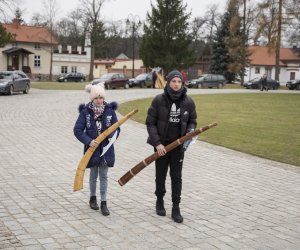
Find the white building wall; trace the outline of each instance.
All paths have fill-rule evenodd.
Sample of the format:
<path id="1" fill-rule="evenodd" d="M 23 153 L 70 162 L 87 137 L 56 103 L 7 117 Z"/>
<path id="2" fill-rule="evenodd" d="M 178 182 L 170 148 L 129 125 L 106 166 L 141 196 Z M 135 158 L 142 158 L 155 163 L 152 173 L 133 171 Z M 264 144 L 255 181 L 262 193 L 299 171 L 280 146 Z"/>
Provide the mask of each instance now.
<path id="1" fill-rule="evenodd" d="M 26 49 L 27 50 L 35 54 L 29 54 L 29 65 L 31 69 L 32 74 L 49 74 L 50 66 L 50 46 L 45 44 L 40 44 L 40 48 L 39 49 L 35 48 L 35 43 L 25 43 L 17 42 L 17 47 Z M 1 52 L 3 51 L 12 48 L 12 44 L 8 44 L 0 50 L 0 70 L 7 70 L 7 55 Z M 34 64 L 34 56 L 39 54 L 41 61 L 40 67 L 35 67 Z M 19 69 L 21 70 L 22 65 L 21 62 L 21 58 L 20 56 L 19 63 Z M 25 58 L 24 65 L 27 66 L 27 62 Z M 9 63 L 11 66 L 11 61 Z"/>
<path id="2" fill-rule="evenodd" d="M 72 71 L 72 67 L 76 67 L 78 73 L 82 73 L 86 75 L 90 74 L 89 73 L 91 56 L 91 52 L 90 48 L 85 48 L 85 50 L 86 54 L 76 54 L 68 53 L 70 54 L 58 53 L 54 53 L 53 56 L 53 75 L 60 75 L 61 73 L 61 67 L 66 65 L 67 69 L 67 73 L 69 73 Z M 79 53 L 81 52 L 80 50 Z"/>
<path id="3" fill-rule="evenodd" d="M 300 79 L 300 65 L 298 65 L 292 64 L 295 66 L 291 67 L 282 67 L 280 68 L 280 72 L 279 79 L 280 83 L 286 83 L 289 79 L 290 81 L 290 74 L 291 72 L 295 72 L 295 79 Z M 246 67 L 246 72 L 245 81 L 248 81 L 257 77 L 261 77 L 265 72 L 266 74 L 266 67 L 264 66 L 251 66 L 247 68 Z M 275 79 L 275 67 L 271 67 L 271 78 L 274 79 Z M 256 67 L 260 68 L 260 73 L 255 73 L 256 70 L 255 69 Z"/>

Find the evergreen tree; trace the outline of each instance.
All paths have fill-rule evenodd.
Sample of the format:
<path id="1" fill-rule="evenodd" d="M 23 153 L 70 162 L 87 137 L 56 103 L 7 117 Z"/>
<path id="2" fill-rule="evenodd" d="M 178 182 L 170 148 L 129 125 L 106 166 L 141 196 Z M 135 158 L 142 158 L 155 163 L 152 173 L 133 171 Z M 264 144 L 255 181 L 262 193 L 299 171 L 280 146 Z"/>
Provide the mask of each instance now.
<path id="1" fill-rule="evenodd" d="M 190 16 L 190 13 L 186 13 L 186 5 L 183 5 L 182 0 L 157 0 L 157 6 L 151 5 L 151 13 L 147 12 L 147 22 L 144 26 L 144 34 L 141 41 L 140 50 L 140 55 L 146 67 L 152 67 L 161 66 L 166 72 L 175 68 L 179 69 L 188 67 L 194 63 L 195 59 L 193 52 L 190 48 L 190 45 L 192 41 L 192 35 L 188 31 L 188 20 Z"/>
<path id="2" fill-rule="evenodd" d="M 3 47 L 10 42 L 13 41 L 14 38 L 12 34 L 7 32 L 4 26 L 0 23 L 0 48 Z"/>
<path id="3" fill-rule="evenodd" d="M 232 74 L 228 72 L 228 66 L 230 62 L 230 57 L 228 49 L 225 43 L 225 38 L 230 36 L 229 30 L 230 14 L 227 10 L 223 15 L 221 23 L 213 37 L 212 50 L 212 55 L 210 65 L 210 71 L 211 73 L 220 74 L 224 75 L 229 82 L 232 78 Z"/>
<path id="4" fill-rule="evenodd" d="M 22 17 L 22 11 L 19 9 L 21 8 L 17 8 L 15 12 L 15 16 L 13 20 L 17 22 L 21 25 L 25 24 L 24 19 Z"/>

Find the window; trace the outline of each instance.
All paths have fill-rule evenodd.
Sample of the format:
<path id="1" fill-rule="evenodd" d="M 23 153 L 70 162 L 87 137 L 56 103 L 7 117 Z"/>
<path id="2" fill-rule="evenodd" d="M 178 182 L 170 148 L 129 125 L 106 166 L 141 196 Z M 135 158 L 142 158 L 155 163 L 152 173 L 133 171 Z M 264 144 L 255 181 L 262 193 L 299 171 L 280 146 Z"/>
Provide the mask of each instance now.
<path id="1" fill-rule="evenodd" d="M 34 48 L 36 49 L 40 49 L 40 43 L 35 43 Z"/>
<path id="2" fill-rule="evenodd" d="M 295 80 L 295 72 L 290 72 L 290 80 Z"/>
<path id="3" fill-rule="evenodd" d="M 18 75 L 20 78 L 27 78 L 26 75 L 22 74 L 24 73 L 19 72 Z"/>
<path id="4" fill-rule="evenodd" d="M 68 72 L 68 67 L 66 66 L 61 66 L 61 73 L 64 74 Z"/>
<path id="5" fill-rule="evenodd" d="M 34 58 L 34 67 L 40 67 L 41 65 L 41 56 L 39 55 L 35 55 Z"/>
<path id="6" fill-rule="evenodd" d="M 260 67 L 255 67 L 255 74 L 260 74 Z"/>
<path id="7" fill-rule="evenodd" d="M 73 73 L 77 73 L 77 66 L 72 66 L 71 71 Z"/>

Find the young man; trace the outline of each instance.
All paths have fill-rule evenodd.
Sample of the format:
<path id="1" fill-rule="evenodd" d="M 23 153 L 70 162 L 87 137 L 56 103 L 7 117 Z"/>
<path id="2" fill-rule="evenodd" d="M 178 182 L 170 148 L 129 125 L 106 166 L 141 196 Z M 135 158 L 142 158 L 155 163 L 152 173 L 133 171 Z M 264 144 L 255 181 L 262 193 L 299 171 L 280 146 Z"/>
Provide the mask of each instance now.
<path id="1" fill-rule="evenodd" d="M 261 78 L 261 86 L 260 90 L 263 91 L 264 90 L 268 91 L 267 80 L 267 76 L 265 73 Z"/>
<path id="2" fill-rule="evenodd" d="M 183 85 L 183 78 L 180 72 L 176 70 L 169 72 L 167 79 L 167 83 L 162 94 L 156 96 L 153 100 L 151 105 L 148 110 L 148 114 L 146 120 L 147 129 L 149 137 L 147 142 L 152 145 L 161 157 L 155 161 L 156 173 L 156 188 L 155 193 L 157 197 L 156 206 L 156 213 L 161 216 L 165 216 L 166 212 L 163 198 L 166 192 L 165 183 L 168 168 L 170 165 L 170 170 L 172 194 L 172 201 L 173 205 L 172 212 L 172 217 L 175 222 L 179 223 L 183 222 L 183 218 L 181 215 L 179 205 L 181 200 L 182 180 L 182 170 L 184 154 L 184 150 L 183 146 L 180 146 L 171 151 L 166 154 L 165 146 L 177 139 L 194 130 L 197 124 L 196 120 L 197 116 L 194 102 L 190 97 L 186 95 L 187 90 Z"/>

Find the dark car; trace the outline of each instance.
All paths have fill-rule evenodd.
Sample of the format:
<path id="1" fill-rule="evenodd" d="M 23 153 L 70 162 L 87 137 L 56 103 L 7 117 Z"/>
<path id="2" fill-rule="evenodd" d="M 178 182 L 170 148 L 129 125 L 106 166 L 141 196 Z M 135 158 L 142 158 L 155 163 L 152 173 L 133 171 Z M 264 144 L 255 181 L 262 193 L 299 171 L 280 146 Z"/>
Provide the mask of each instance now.
<path id="1" fill-rule="evenodd" d="M 134 87 L 136 86 L 142 88 L 146 86 L 149 86 L 147 85 L 146 84 L 146 79 L 148 75 L 148 73 L 143 73 L 139 75 L 134 78 L 129 79 L 129 85 L 130 87 Z"/>
<path id="2" fill-rule="evenodd" d="M 20 71 L 0 71 L 0 93 L 8 94 L 11 95 L 15 92 L 24 92 L 22 93 L 27 94 L 29 93 L 30 85 L 30 80 L 24 72 Z"/>
<path id="3" fill-rule="evenodd" d="M 295 90 L 300 90 L 300 79 L 296 79 L 298 80 L 292 80 L 287 82 L 286 87 L 291 90 L 297 89 Z"/>
<path id="4" fill-rule="evenodd" d="M 148 87 L 153 87 L 153 72 L 150 72 L 146 77 L 145 81 L 145 85 Z"/>
<path id="5" fill-rule="evenodd" d="M 129 87 L 129 81 L 128 77 L 123 74 L 119 73 L 108 73 L 103 75 L 99 78 L 94 79 L 94 80 L 90 83 L 94 85 L 99 83 L 102 82 L 103 82 L 106 89 L 115 88 L 123 88 L 128 89 Z"/>
<path id="6" fill-rule="evenodd" d="M 244 88 L 249 89 L 260 89 L 261 87 L 262 81 L 261 77 L 257 77 L 253 79 L 244 83 L 243 86 Z M 274 80 L 269 77 L 267 77 L 267 81 L 266 86 L 268 89 L 273 89 L 275 90 L 279 88 L 280 84 L 278 81 Z"/>
<path id="7" fill-rule="evenodd" d="M 81 73 L 69 73 L 64 75 L 57 78 L 58 83 L 59 82 L 81 82 L 85 81 L 85 75 Z"/>
<path id="8" fill-rule="evenodd" d="M 223 88 L 226 82 L 226 80 L 224 76 L 223 75 L 213 74 L 205 74 L 199 77 L 199 78 L 191 80 L 187 82 L 187 86 L 190 88 L 206 88 L 204 87 L 212 88 L 214 87 L 219 88 Z"/>

